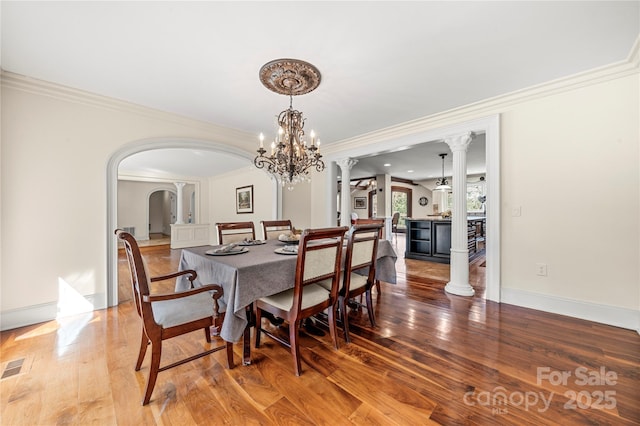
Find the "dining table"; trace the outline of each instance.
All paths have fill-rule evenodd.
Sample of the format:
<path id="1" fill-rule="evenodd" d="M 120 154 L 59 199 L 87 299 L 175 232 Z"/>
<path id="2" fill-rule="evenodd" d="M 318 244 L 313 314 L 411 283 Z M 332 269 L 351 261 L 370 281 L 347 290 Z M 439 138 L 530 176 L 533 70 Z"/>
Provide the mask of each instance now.
<path id="1" fill-rule="evenodd" d="M 239 245 L 233 252 L 225 253 L 218 250 L 221 246 L 201 246 L 182 249 L 179 270 L 196 270 L 197 276 L 193 283 L 194 288 L 211 283 L 221 285 L 224 291 L 222 299 L 226 312 L 219 334 L 222 339 L 229 342 L 238 342 L 242 337 L 244 341 L 243 360 L 244 365 L 250 364 L 250 344 L 249 333 L 253 316 L 252 307 L 254 302 L 263 297 L 269 296 L 294 287 L 297 253 L 286 244 L 276 239 L 272 239 L 241 247 L 243 251 L 238 251 Z M 396 284 L 396 273 L 395 264 L 397 256 L 389 240 L 379 240 L 376 265 L 376 279 L 392 284 Z M 176 280 L 175 291 L 183 291 L 189 289 L 192 284 L 183 276 Z M 343 247 L 343 259 L 346 251 Z"/>

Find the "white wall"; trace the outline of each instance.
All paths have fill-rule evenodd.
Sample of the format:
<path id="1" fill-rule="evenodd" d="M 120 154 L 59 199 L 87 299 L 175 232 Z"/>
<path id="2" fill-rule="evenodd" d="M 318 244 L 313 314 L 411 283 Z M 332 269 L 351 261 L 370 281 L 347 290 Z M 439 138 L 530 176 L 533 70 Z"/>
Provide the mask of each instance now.
<path id="1" fill-rule="evenodd" d="M 502 243 L 503 287 L 574 300 L 638 310 L 640 283 L 639 137 L 640 119 L 638 74 L 588 86 L 516 105 L 502 113 Z M 537 276 L 534 265 L 539 262 L 548 264 L 548 277 Z M 513 208 L 521 208 L 522 216 L 514 217 L 511 213 Z"/>
<path id="2" fill-rule="evenodd" d="M 353 190 L 352 188 L 350 196 L 351 206 L 351 211 L 357 214 L 359 218 L 368 218 L 370 209 L 369 200 L 369 189 L 363 189 Z M 355 197 L 364 198 L 365 200 L 365 209 L 359 208 L 355 208 Z"/>
<path id="3" fill-rule="evenodd" d="M 308 182 L 296 184 L 291 191 L 285 187 L 282 191 L 282 218 L 291 220 L 293 226 L 297 229 L 306 229 L 311 227 L 311 214 L 312 185 Z M 320 174 L 315 176 L 316 179 L 321 178 Z"/>
<path id="4" fill-rule="evenodd" d="M 107 275 L 107 241 L 114 238 L 113 229 L 107 229 L 107 165 L 113 154 L 127 147 L 133 149 L 142 141 L 170 136 L 180 140 L 195 140 L 235 146 L 237 150 L 253 151 L 255 136 L 156 111 L 35 80 L 2 72 L 1 111 L 2 115 L 1 202 L 2 255 L 1 264 L 1 308 L 3 329 L 54 318 L 58 309 L 59 288 L 64 285 L 84 296 L 97 308 L 106 307 Z"/>
<path id="5" fill-rule="evenodd" d="M 209 179 L 209 189 L 210 211 L 209 222 L 212 226 L 211 233 L 213 239 L 212 244 L 217 244 L 217 231 L 214 223 L 221 222 L 242 222 L 251 221 L 255 223 L 256 238 L 262 238 L 262 230 L 260 222 L 264 220 L 273 220 L 272 213 L 275 201 L 274 192 L 274 185 L 268 174 L 261 170 L 256 169 L 253 165 L 249 165 L 240 171 L 214 177 Z M 236 188 L 243 187 L 253 185 L 254 208 L 252 213 L 244 213 L 238 214 L 235 207 L 236 199 Z"/>
<path id="6" fill-rule="evenodd" d="M 177 195 L 177 188 L 173 182 L 181 182 L 185 183 L 182 191 L 183 195 L 183 218 L 185 223 L 189 223 L 189 214 L 191 214 L 192 223 L 207 223 L 209 207 L 208 202 L 208 178 L 189 176 L 172 175 L 168 173 L 164 173 L 153 176 L 144 175 L 122 174 L 118 173 L 117 211 L 118 219 L 118 228 L 134 221 L 141 223 L 145 220 L 147 207 L 144 200 L 157 191 L 168 191 Z M 154 203 L 149 212 L 151 225 L 151 232 L 163 232 L 170 236 L 170 220 L 169 209 L 165 215 L 164 192 L 160 192 L 150 199 L 150 203 Z M 191 201 L 193 195 L 195 202 L 192 212 Z M 135 236 L 140 240 L 140 235 Z"/>
<path id="7" fill-rule="evenodd" d="M 132 226 L 136 226 L 136 238 L 140 240 L 147 240 L 149 237 L 149 216 L 153 211 L 160 217 L 153 222 L 162 224 L 164 219 L 168 217 L 164 210 L 165 206 L 164 198 L 158 197 L 155 198 L 156 204 L 155 209 L 150 210 L 149 205 L 151 194 L 157 191 L 167 191 L 177 193 L 175 185 L 169 183 L 151 182 L 145 182 L 125 180 L 118 180 L 118 228 Z M 162 227 L 152 230 L 152 232 L 163 232 L 170 236 L 170 230 L 166 230 Z"/>
<path id="8" fill-rule="evenodd" d="M 500 260 L 501 301 L 595 321 L 640 330 L 640 95 L 637 49 L 628 62 L 518 92 L 408 124 L 386 129 L 378 135 L 370 134 L 348 140 L 327 148 L 328 155 L 336 159 L 373 153 L 378 149 L 391 149 L 394 142 L 402 147 L 417 134 L 431 132 L 453 125 L 496 114 L 500 114 L 500 185 L 501 201 L 500 216 L 501 254 Z M 332 183 L 325 180 L 317 181 L 314 188 L 317 193 L 326 192 Z M 536 263 L 547 263 L 548 275 L 543 277 L 536 274 Z M 514 208 L 520 208 L 521 216 L 511 215 Z"/>

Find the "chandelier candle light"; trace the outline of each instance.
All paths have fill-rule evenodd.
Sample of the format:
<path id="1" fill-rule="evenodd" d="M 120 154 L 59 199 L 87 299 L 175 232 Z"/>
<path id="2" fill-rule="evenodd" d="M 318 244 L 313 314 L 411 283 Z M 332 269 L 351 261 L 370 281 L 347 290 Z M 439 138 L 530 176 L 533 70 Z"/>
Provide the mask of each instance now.
<path id="1" fill-rule="evenodd" d="M 260 169 L 264 168 L 273 175 L 281 185 L 291 190 L 296 183 L 310 180 L 309 170 L 314 168 L 319 172 L 323 171 L 325 167 L 320 150 L 320 139 L 316 139 L 314 131 L 310 132 L 310 144 L 304 138 L 304 120 L 302 112 L 293 109 L 292 104 L 293 96 L 312 92 L 320 83 L 320 73 L 314 66 L 306 62 L 294 59 L 278 59 L 265 64 L 260 70 L 259 77 L 264 86 L 277 93 L 288 95 L 290 99 L 289 108 L 281 112 L 277 117 L 278 133 L 270 145 L 271 150 L 269 155 L 264 155 L 268 152 L 264 147 L 264 135 L 260 132 L 258 155 L 254 160 L 255 166 Z"/>

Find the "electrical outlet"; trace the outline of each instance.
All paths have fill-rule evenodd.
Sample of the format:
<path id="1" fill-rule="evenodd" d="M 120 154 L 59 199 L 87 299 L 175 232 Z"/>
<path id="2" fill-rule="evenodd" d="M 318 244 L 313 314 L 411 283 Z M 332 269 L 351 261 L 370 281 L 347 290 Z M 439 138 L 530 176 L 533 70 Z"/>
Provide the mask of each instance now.
<path id="1" fill-rule="evenodd" d="M 547 276 L 547 264 L 543 263 L 536 263 L 536 274 L 539 276 Z"/>
<path id="2" fill-rule="evenodd" d="M 521 216 L 521 206 L 517 206 L 517 207 L 512 208 L 512 217 L 517 217 Z"/>

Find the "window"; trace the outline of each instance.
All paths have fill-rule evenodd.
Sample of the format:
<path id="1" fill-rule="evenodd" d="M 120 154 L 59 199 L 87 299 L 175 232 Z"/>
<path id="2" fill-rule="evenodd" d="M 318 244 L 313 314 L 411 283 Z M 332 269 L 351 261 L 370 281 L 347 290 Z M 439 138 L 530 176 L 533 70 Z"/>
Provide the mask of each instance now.
<path id="1" fill-rule="evenodd" d="M 411 209 L 412 203 L 412 191 L 410 188 L 406 188 L 397 186 L 392 186 L 391 201 L 392 210 L 391 213 L 400 212 L 400 218 L 398 224 L 398 228 L 406 228 L 405 220 L 407 217 L 411 217 L 412 213 Z"/>
<path id="2" fill-rule="evenodd" d="M 467 182 L 467 211 L 476 213 L 480 212 L 484 212 L 484 202 L 482 201 L 486 193 L 486 187 L 485 182 L 483 177 L 479 182 Z M 483 197 L 482 199 L 479 197 Z"/>
<path id="3" fill-rule="evenodd" d="M 485 213 L 485 203 L 478 198 L 486 196 L 486 183 L 483 176 L 480 181 L 472 182 L 467 182 L 467 213 Z M 449 191 L 443 201 L 442 212 L 453 208 L 453 193 Z"/>

